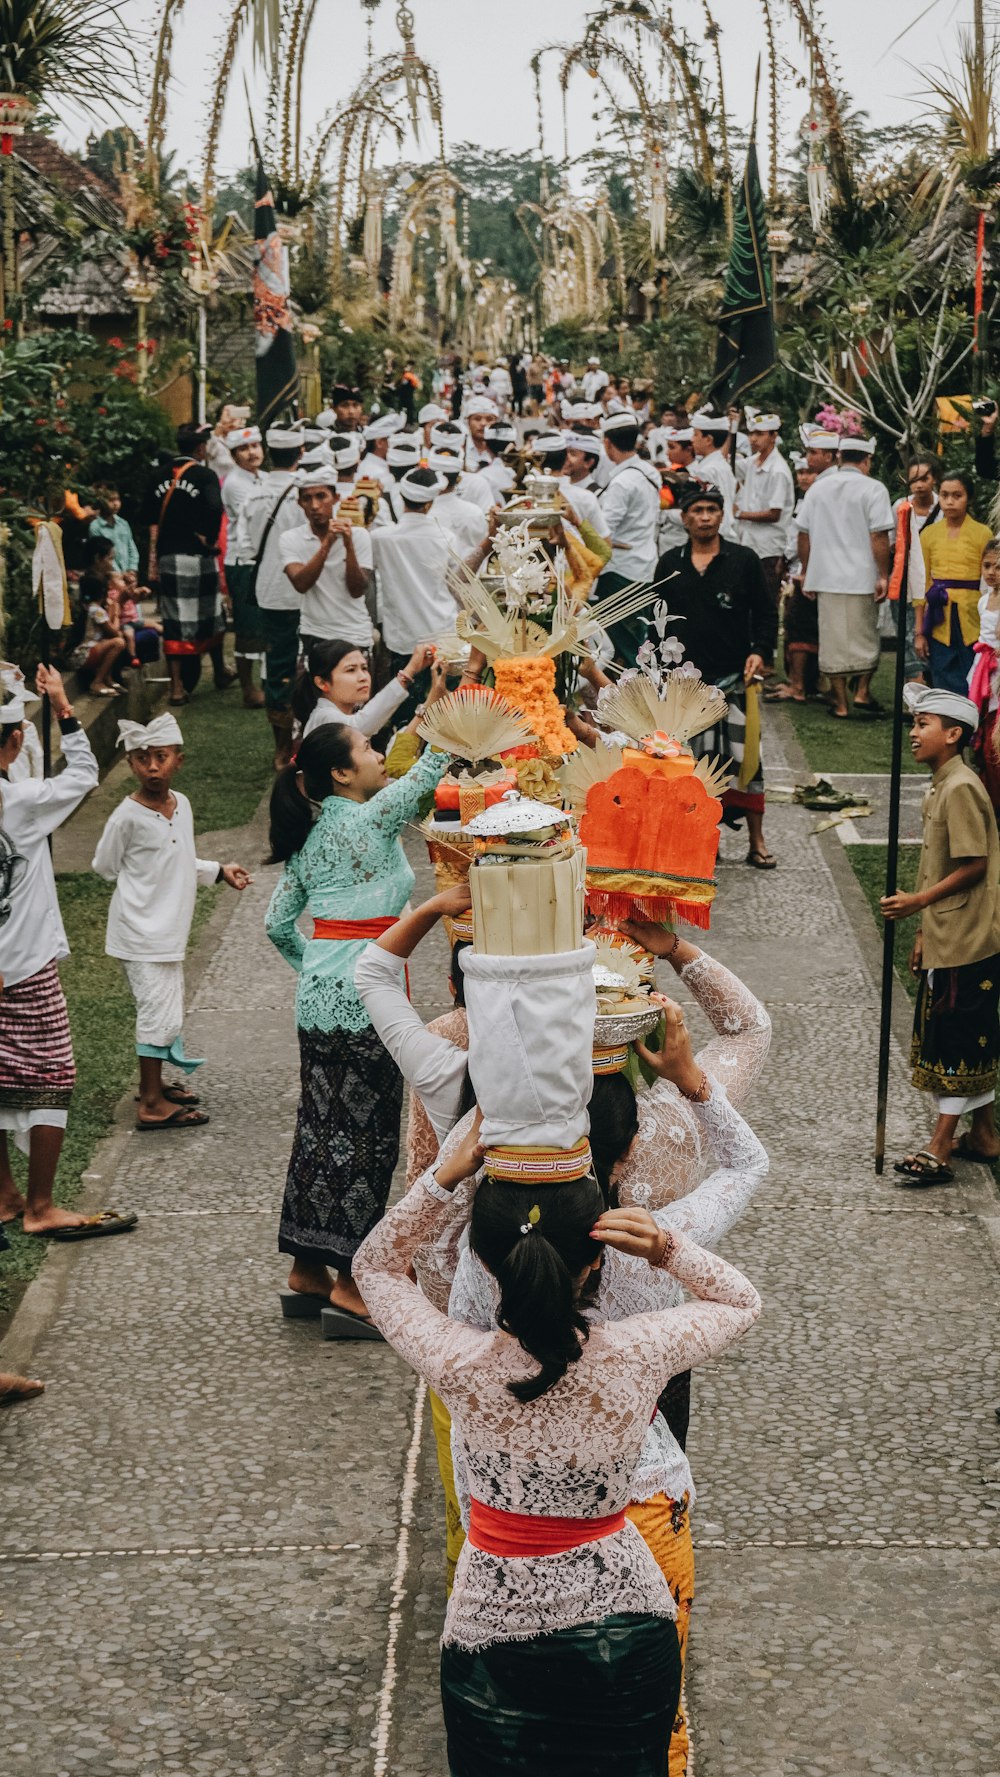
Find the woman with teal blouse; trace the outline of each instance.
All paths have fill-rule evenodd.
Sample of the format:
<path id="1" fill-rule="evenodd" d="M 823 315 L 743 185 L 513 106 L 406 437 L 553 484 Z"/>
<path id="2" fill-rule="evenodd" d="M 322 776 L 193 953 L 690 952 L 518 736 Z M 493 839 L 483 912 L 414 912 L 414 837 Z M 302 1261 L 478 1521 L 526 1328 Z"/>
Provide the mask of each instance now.
<path id="1" fill-rule="evenodd" d="M 374 1030 L 354 985 L 355 965 L 366 944 L 395 921 L 407 903 L 415 879 L 400 842 L 401 831 L 415 818 L 450 764 L 447 755 L 427 751 L 405 776 L 390 783 L 369 738 L 348 725 L 326 724 L 302 740 L 296 761 L 275 780 L 270 809 L 271 861 L 285 863 L 266 915 L 267 935 L 299 975 L 296 1008 L 301 1067 L 301 1096 L 280 1221 L 279 1250 L 292 1256 L 289 1289 L 328 1301 L 364 1337 L 370 1328 L 365 1304 L 352 1278 L 352 1256 L 384 1212 L 398 1154 L 403 1078 Z M 314 921 L 313 936 L 306 939 L 295 923 L 307 908 Z"/>

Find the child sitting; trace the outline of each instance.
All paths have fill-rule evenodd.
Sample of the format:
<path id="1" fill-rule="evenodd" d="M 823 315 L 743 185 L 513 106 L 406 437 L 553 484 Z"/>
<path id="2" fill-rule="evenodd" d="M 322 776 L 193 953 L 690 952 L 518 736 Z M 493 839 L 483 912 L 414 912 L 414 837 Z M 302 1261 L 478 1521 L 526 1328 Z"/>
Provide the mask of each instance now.
<path id="1" fill-rule="evenodd" d="M 240 865 L 201 861 L 196 855 L 190 802 L 171 786 L 184 761 L 183 738 L 175 717 L 165 713 L 146 725 L 119 720 L 119 738 L 139 787 L 111 813 L 92 861 L 97 874 L 116 884 L 108 912 L 106 953 L 122 961 L 136 1004 L 136 1050 L 139 1057 L 139 1108 L 136 1127 L 142 1131 L 205 1125 L 210 1118 L 196 1109 L 199 1099 L 178 1084 L 163 1084 L 163 1065 L 168 1060 L 188 1073 L 202 1063 L 185 1056 L 182 1034 L 184 1011 L 184 960 L 198 887 L 223 881 L 240 892 L 253 880 Z"/>

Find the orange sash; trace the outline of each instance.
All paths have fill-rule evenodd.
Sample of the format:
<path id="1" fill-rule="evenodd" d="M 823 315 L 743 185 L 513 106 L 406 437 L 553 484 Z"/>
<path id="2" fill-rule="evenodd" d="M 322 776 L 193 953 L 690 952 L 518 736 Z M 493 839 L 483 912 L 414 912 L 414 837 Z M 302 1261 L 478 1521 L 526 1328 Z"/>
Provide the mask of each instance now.
<path id="1" fill-rule="evenodd" d="M 624 1511 L 607 1517 L 589 1519 L 522 1514 L 496 1509 L 472 1497 L 470 1501 L 468 1540 L 471 1547 L 496 1556 L 528 1558 L 558 1554 L 612 1535 L 624 1528 L 626 1520 Z"/>

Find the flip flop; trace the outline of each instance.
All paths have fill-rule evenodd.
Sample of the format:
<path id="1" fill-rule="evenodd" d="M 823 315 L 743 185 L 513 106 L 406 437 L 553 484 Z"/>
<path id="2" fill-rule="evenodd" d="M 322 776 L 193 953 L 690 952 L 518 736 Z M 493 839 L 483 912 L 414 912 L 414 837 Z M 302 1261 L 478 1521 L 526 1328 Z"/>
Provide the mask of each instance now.
<path id="1" fill-rule="evenodd" d="M 329 1292 L 322 1294 L 315 1292 L 301 1292 L 285 1287 L 279 1291 L 283 1319 L 296 1320 L 317 1320 L 324 1310 L 331 1307 Z"/>
<path id="2" fill-rule="evenodd" d="M 853 711 L 855 716 L 864 720 L 878 720 L 883 718 L 885 713 L 881 707 L 871 704 L 854 702 Z"/>
<path id="3" fill-rule="evenodd" d="M 777 859 L 771 854 L 752 848 L 748 853 L 744 863 L 758 870 L 774 870 L 777 866 Z"/>
<path id="4" fill-rule="evenodd" d="M 210 1123 L 210 1117 L 206 1114 L 181 1105 L 169 1117 L 158 1120 L 145 1120 L 137 1118 L 136 1131 L 146 1133 L 170 1129 L 199 1127 Z"/>
<path id="5" fill-rule="evenodd" d="M 17 1377 L 12 1379 L 12 1385 L 0 1392 L 0 1408 L 12 1406 L 36 1397 L 44 1391 L 45 1386 L 44 1382 L 34 1379 Z"/>
<path id="6" fill-rule="evenodd" d="M 331 1304 L 321 1310 L 321 1323 L 322 1335 L 325 1340 L 347 1340 L 384 1342 L 383 1335 L 369 1318 Z"/>
<path id="7" fill-rule="evenodd" d="M 188 1093 L 184 1087 L 177 1084 L 169 1084 L 162 1087 L 162 1095 L 166 1101 L 182 1107 L 192 1108 L 200 1104 L 200 1099 L 197 1095 Z M 134 1102 L 139 1103 L 139 1096 L 137 1093 L 134 1097 Z"/>
<path id="8" fill-rule="evenodd" d="M 952 1158 L 965 1160 L 992 1168 L 1000 1162 L 1000 1153 L 992 1156 L 979 1151 L 970 1144 L 968 1134 L 965 1132 L 952 1150 Z"/>
<path id="9" fill-rule="evenodd" d="M 920 1151 L 914 1155 L 906 1157 L 903 1161 L 895 1163 L 894 1171 L 903 1177 L 910 1185 L 927 1186 L 952 1182 L 955 1175 L 948 1166 L 926 1151 Z"/>
<path id="10" fill-rule="evenodd" d="M 81 1225 L 44 1231 L 35 1237 L 60 1241 L 72 1242 L 115 1235 L 134 1229 L 138 1222 L 138 1215 L 133 1212 L 122 1213 L 105 1211 L 90 1217 Z"/>

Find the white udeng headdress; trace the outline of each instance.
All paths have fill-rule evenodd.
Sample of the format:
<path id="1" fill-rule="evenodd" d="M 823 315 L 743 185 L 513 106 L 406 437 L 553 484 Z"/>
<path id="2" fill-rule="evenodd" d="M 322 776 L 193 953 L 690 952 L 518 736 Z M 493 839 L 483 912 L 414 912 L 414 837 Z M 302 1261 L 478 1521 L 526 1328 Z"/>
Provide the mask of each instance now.
<path id="1" fill-rule="evenodd" d="M 976 730 L 979 722 L 979 708 L 972 699 L 945 689 L 937 689 L 908 683 L 904 688 L 904 705 L 909 714 L 935 714 L 947 721 L 962 724 Z"/>
<path id="2" fill-rule="evenodd" d="M 119 736 L 116 745 L 124 744 L 126 755 L 132 751 L 150 747 L 183 746 L 183 736 L 176 718 L 168 712 L 164 712 L 145 725 L 126 719 L 118 719 Z"/>

